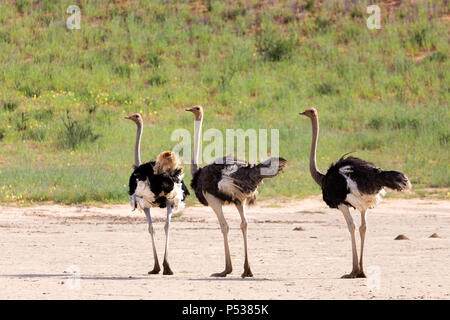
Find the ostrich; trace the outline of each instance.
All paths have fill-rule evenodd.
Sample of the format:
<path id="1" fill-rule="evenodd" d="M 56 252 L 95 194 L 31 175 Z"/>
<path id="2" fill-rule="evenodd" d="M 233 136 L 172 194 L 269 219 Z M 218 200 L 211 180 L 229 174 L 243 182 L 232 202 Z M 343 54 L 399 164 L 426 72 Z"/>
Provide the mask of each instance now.
<path id="1" fill-rule="evenodd" d="M 373 207 L 381 201 L 381 197 L 385 194 L 384 187 L 400 191 L 406 190 L 411 187 L 410 181 L 403 173 L 396 171 L 384 171 L 371 163 L 355 157 L 343 155 L 335 164 L 332 164 L 325 175 L 318 171 L 316 164 L 316 150 L 319 128 L 318 113 L 315 108 L 309 108 L 299 114 L 305 116 L 311 119 L 312 127 L 312 141 L 310 153 L 310 172 L 314 180 L 322 189 L 323 199 L 329 207 L 339 209 L 343 214 L 345 219 L 351 236 L 353 267 L 351 273 L 343 276 L 342 278 L 366 278 L 363 267 L 363 254 L 366 229 L 366 211 Z M 360 259 L 358 263 L 355 235 L 355 226 L 348 207 L 352 207 L 360 211 L 361 215 L 361 225 L 359 229 L 361 241 L 360 255 Z"/>
<path id="2" fill-rule="evenodd" d="M 134 170 L 129 179 L 129 185 L 130 203 L 133 209 L 137 208 L 145 213 L 148 223 L 148 230 L 151 235 L 154 259 L 154 266 L 153 270 L 148 272 L 150 274 L 159 274 L 160 268 L 155 245 L 154 232 L 150 211 L 150 207 L 158 207 L 162 208 L 167 207 L 167 215 L 164 229 L 166 237 L 165 250 L 163 264 L 163 275 L 172 275 L 173 273 L 168 262 L 168 252 L 170 223 L 173 210 L 183 206 L 185 198 L 189 193 L 182 179 L 183 175 L 182 168 L 178 166 L 178 161 L 175 154 L 169 151 L 164 152 L 159 155 L 157 161 L 152 161 L 141 164 L 140 153 L 140 144 L 143 128 L 143 121 L 139 112 L 126 117 L 136 123 L 137 127 L 137 133 L 134 153 L 135 157 L 134 166 Z"/>
<path id="3" fill-rule="evenodd" d="M 211 207 L 217 216 L 223 236 L 225 252 L 225 271 L 211 274 L 212 277 L 223 277 L 232 272 L 232 265 L 228 242 L 228 237 L 229 227 L 222 211 L 222 205 L 232 203 L 236 206 L 241 218 L 241 223 L 240 227 L 243 234 L 245 256 L 243 277 L 253 277 L 248 260 L 247 243 L 247 228 L 246 205 L 250 205 L 256 200 L 257 192 L 257 188 L 264 178 L 269 178 L 277 176 L 286 165 L 286 160 L 282 158 L 271 158 L 257 165 L 251 165 L 246 162 L 228 157 L 220 158 L 201 168 L 198 167 L 198 159 L 201 130 L 203 118 L 203 108 L 199 105 L 185 110 L 193 113 L 195 117 L 195 125 L 194 148 L 193 157 L 191 165 L 192 180 L 191 185 L 197 198 L 203 205 Z M 270 165 L 275 163 L 275 168 Z"/>

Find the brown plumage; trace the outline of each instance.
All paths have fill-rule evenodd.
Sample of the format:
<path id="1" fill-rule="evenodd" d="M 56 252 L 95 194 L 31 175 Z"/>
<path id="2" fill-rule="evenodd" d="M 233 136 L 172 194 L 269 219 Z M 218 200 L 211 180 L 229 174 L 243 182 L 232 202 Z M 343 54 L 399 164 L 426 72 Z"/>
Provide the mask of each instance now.
<path id="1" fill-rule="evenodd" d="M 161 153 L 157 157 L 154 169 L 154 174 L 164 174 L 171 175 L 176 172 L 178 172 L 178 176 L 179 175 L 183 173 L 183 168 L 180 164 L 179 158 L 178 157 L 174 152 L 170 151 L 165 151 Z"/>

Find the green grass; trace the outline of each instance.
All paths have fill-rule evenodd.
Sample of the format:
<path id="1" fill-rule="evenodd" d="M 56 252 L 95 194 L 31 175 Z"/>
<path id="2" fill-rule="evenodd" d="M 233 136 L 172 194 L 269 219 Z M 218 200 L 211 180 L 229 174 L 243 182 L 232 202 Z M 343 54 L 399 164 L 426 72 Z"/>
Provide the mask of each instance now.
<path id="1" fill-rule="evenodd" d="M 441 1 L 419 1 L 403 4 L 389 11 L 382 2 L 382 30 L 366 29 L 365 2 L 328 1 L 321 4 L 315 1 L 182 1 L 165 3 L 161 1 L 78 1 L 82 14 L 80 31 L 65 29 L 66 9 L 73 1 L 11 1 L 0 2 L 0 202 L 53 201 L 67 203 L 96 202 L 124 202 L 128 200 L 127 185 L 132 163 L 135 125 L 122 117 L 137 111 L 143 114 L 145 121 L 142 149 L 142 159 L 154 159 L 158 153 L 176 145 L 170 139 L 171 132 L 179 127 L 193 131 L 193 116 L 183 111 L 186 106 L 202 104 L 207 112 L 203 129 L 216 128 L 225 132 L 226 128 L 280 129 L 280 154 L 290 162 L 282 177 L 266 181 L 260 189 L 261 198 L 278 196 L 301 197 L 321 192 L 307 172 L 311 130 L 309 121 L 297 115 L 308 106 L 316 106 L 320 111 L 321 128 L 318 152 L 318 165 L 324 170 L 346 152 L 355 151 L 355 155 L 371 161 L 384 168 L 402 170 L 408 175 L 416 189 L 449 188 L 450 95 L 448 19 L 444 16 L 448 9 Z M 189 167 L 185 179 L 190 180 Z"/>

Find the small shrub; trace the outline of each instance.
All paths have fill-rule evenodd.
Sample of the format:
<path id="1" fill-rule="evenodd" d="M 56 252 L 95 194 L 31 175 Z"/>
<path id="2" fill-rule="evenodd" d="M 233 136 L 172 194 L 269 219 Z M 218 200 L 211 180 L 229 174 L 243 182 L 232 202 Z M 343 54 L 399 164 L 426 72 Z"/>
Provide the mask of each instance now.
<path id="1" fill-rule="evenodd" d="M 325 95 L 332 95 L 338 93 L 338 89 L 335 88 L 331 83 L 327 82 L 323 82 L 315 86 L 315 89 L 318 94 Z"/>
<path id="2" fill-rule="evenodd" d="M 439 51 L 436 51 L 425 59 L 427 61 L 434 62 L 432 61 L 441 62 L 445 62 L 447 60 L 447 56 L 446 54 Z"/>
<path id="3" fill-rule="evenodd" d="M 13 101 L 6 101 L 2 103 L 2 107 L 5 111 L 9 111 L 11 112 L 16 110 L 18 106 L 18 103 Z"/>
<path id="4" fill-rule="evenodd" d="M 163 61 L 163 59 L 157 54 L 153 52 L 149 52 L 147 55 L 147 60 L 150 66 L 156 69 L 160 67 Z"/>
<path id="5" fill-rule="evenodd" d="M 373 118 L 369 121 L 367 126 L 370 128 L 378 130 L 383 126 L 384 122 L 383 118 L 379 117 L 374 117 L 376 118 Z"/>
<path id="6" fill-rule="evenodd" d="M 62 118 L 63 125 L 63 129 L 60 135 L 60 140 L 59 142 L 61 146 L 66 148 L 75 149 L 84 143 L 96 141 L 100 136 L 94 133 L 89 123 L 82 122 L 78 120 L 74 120 L 68 111 L 65 118 Z"/>
<path id="7" fill-rule="evenodd" d="M 388 123 L 390 127 L 397 130 L 406 128 L 407 127 L 417 130 L 419 129 L 421 123 L 419 119 L 406 117 L 407 116 L 403 116 L 399 117 L 397 116 L 393 119 L 389 119 Z"/>
<path id="8" fill-rule="evenodd" d="M 286 38 L 276 32 L 268 32 L 266 31 L 259 35 L 257 39 L 257 46 L 258 50 L 262 56 L 266 59 L 270 61 L 280 61 L 289 58 L 294 50 L 295 46 L 294 40 L 290 37 Z"/>
<path id="9" fill-rule="evenodd" d="M 16 4 L 18 12 L 23 13 L 26 7 L 30 5 L 31 4 L 31 0 L 17 0 Z"/>
<path id="10" fill-rule="evenodd" d="M 158 74 L 156 75 L 152 75 L 148 80 L 149 85 L 154 86 L 159 86 L 165 84 L 167 81 L 164 77 Z"/>
<path id="11" fill-rule="evenodd" d="M 307 0 L 305 4 L 304 9 L 310 12 L 312 12 L 314 9 L 314 0 Z"/>
<path id="12" fill-rule="evenodd" d="M 315 27 L 316 31 L 324 32 L 328 31 L 328 30 L 332 23 L 332 20 L 328 18 L 317 17 L 315 21 Z"/>
<path id="13" fill-rule="evenodd" d="M 41 93 L 41 92 L 40 88 L 33 88 L 28 85 L 23 85 L 18 88 L 19 91 L 23 93 L 28 97 L 31 98 L 35 97 L 39 97 Z"/>
<path id="14" fill-rule="evenodd" d="M 420 28 L 413 30 L 410 40 L 411 43 L 419 48 L 427 48 L 431 40 L 430 37 L 429 33 L 430 29 L 425 26 L 420 27 Z"/>
<path id="15" fill-rule="evenodd" d="M 450 142 L 450 134 L 448 133 L 441 133 L 439 136 L 439 141 L 440 145 L 445 146 L 449 144 Z"/>
<path id="16" fill-rule="evenodd" d="M 1 33 L 0 31 L 0 42 L 10 43 L 11 39 L 11 37 L 9 33 L 7 32 L 2 31 Z"/>
<path id="17" fill-rule="evenodd" d="M 351 17 L 354 18 L 362 18 L 363 16 L 362 12 L 359 10 L 355 8 L 353 8 L 350 14 Z"/>
<path id="18" fill-rule="evenodd" d="M 243 7 L 229 7 L 229 8 L 225 10 L 222 14 L 222 18 L 225 20 L 234 20 L 239 16 L 245 16 L 247 12 L 247 9 Z"/>
<path id="19" fill-rule="evenodd" d="M 116 73 L 121 77 L 125 77 L 129 78 L 131 74 L 131 67 L 129 65 L 125 64 L 123 65 L 121 65 L 115 68 L 115 73 Z"/>
<path id="20" fill-rule="evenodd" d="M 17 131 L 26 131 L 28 127 L 28 120 L 29 122 L 28 116 L 26 116 L 24 112 L 22 112 L 20 117 L 18 118 L 20 119 L 16 119 L 16 123 L 15 124 Z"/>
<path id="21" fill-rule="evenodd" d="M 95 114 L 98 108 L 98 105 L 96 104 L 94 104 L 87 107 L 87 109 L 88 113 L 91 114 Z"/>

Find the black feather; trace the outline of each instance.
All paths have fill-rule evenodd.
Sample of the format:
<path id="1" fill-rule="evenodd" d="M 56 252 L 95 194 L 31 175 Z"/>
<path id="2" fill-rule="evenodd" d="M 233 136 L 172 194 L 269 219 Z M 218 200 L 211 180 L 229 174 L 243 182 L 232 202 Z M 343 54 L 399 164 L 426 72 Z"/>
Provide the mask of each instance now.
<path id="1" fill-rule="evenodd" d="M 355 182 L 360 193 L 370 195 L 376 194 L 384 187 L 400 190 L 405 189 L 409 182 L 404 174 L 396 171 L 384 171 L 376 166 L 374 164 L 352 156 L 345 158 L 343 155 L 336 163 L 331 165 L 324 177 L 322 188 L 323 200 L 332 208 L 336 208 L 341 204 L 352 205 L 344 200 L 350 192 L 346 179 L 338 170 L 349 165 L 351 169 L 347 174 L 349 178 Z"/>
<path id="2" fill-rule="evenodd" d="M 262 168 L 266 168 L 270 166 L 270 162 L 266 161 L 256 165 L 251 165 L 246 162 L 224 157 L 222 163 L 214 162 L 200 169 L 195 173 L 191 182 L 191 186 L 194 191 L 197 198 L 203 205 L 208 206 L 207 200 L 205 198 L 203 193 L 207 192 L 225 203 L 231 202 L 236 204 L 241 203 L 239 199 L 223 192 L 219 190 L 218 184 L 222 179 L 224 175 L 222 170 L 238 166 L 237 170 L 227 176 L 233 179 L 233 183 L 239 188 L 242 193 L 247 194 L 251 194 L 255 192 L 258 186 L 264 178 L 274 177 L 279 174 L 286 164 L 286 160 L 282 158 L 278 158 L 279 162 L 279 166 L 277 171 L 271 174 L 262 175 L 261 170 Z M 256 194 L 247 199 L 249 204 L 253 203 L 255 200 Z"/>
<path id="3" fill-rule="evenodd" d="M 170 175 L 162 174 L 154 174 L 155 161 L 151 161 L 134 168 L 134 170 L 130 177 L 129 182 L 129 195 L 134 194 L 137 187 L 137 181 L 145 181 L 148 179 L 150 182 L 150 190 L 154 193 L 152 194 L 158 195 L 162 193 L 166 194 L 170 193 L 173 189 L 175 183 L 182 183 L 182 190 L 184 191 L 183 202 L 189 194 L 189 192 L 186 186 L 182 180 L 180 181 L 179 175 L 181 174 L 181 169 L 177 169 L 175 172 Z M 161 208 L 165 208 L 167 199 L 165 196 L 161 196 L 155 199 L 155 204 Z"/>

